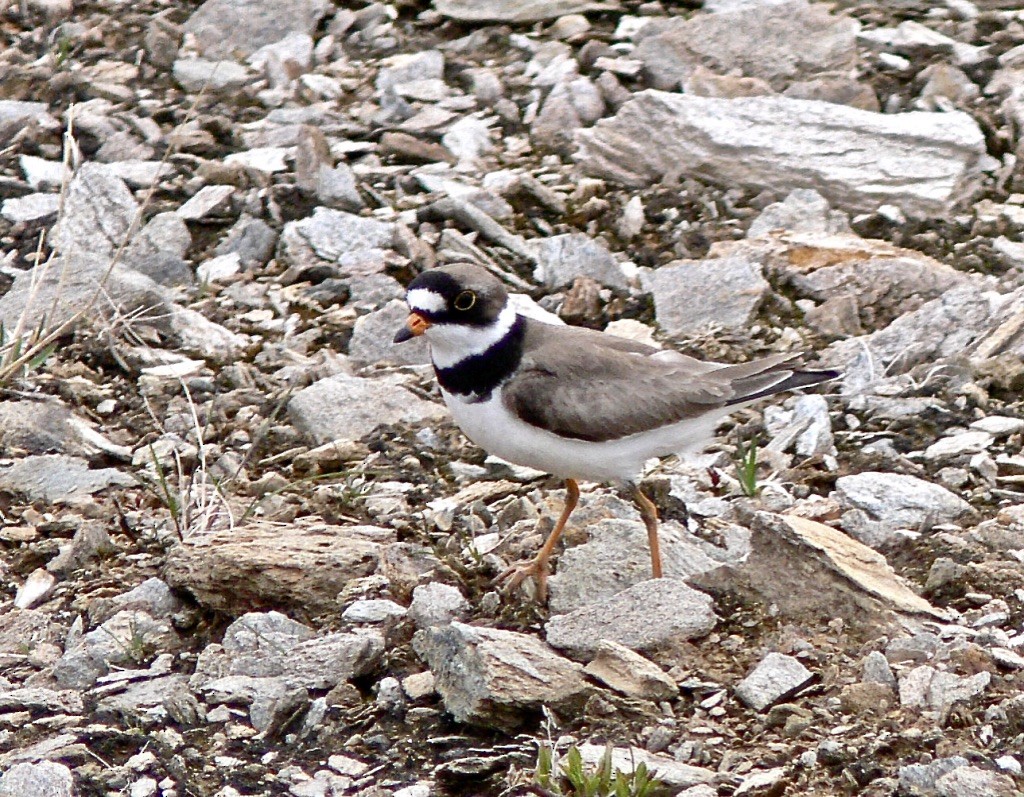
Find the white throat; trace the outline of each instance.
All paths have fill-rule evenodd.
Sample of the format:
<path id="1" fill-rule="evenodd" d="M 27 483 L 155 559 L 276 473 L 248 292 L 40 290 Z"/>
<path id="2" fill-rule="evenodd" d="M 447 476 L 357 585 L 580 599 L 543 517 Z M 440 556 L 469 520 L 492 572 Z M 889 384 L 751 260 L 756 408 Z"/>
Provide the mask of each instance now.
<path id="1" fill-rule="evenodd" d="M 436 368 L 443 369 L 454 366 L 466 359 L 475 355 L 481 354 L 503 339 L 512 328 L 516 320 L 517 314 L 511 306 L 506 304 L 494 322 L 486 326 L 474 326 L 452 323 L 433 325 L 426 330 L 425 335 L 430 345 L 432 361 Z"/>

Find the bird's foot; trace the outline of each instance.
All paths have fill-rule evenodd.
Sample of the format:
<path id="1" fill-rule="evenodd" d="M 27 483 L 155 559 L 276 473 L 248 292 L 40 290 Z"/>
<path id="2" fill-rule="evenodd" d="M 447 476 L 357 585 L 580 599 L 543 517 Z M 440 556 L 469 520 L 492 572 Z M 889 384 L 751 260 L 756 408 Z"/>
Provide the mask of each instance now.
<path id="1" fill-rule="evenodd" d="M 529 562 L 514 565 L 497 576 L 492 583 L 495 586 L 504 584 L 506 591 L 511 592 L 527 579 L 533 579 L 536 587 L 537 600 L 541 603 L 545 603 L 547 598 L 547 582 L 549 571 L 547 558 L 538 556 Z"/>

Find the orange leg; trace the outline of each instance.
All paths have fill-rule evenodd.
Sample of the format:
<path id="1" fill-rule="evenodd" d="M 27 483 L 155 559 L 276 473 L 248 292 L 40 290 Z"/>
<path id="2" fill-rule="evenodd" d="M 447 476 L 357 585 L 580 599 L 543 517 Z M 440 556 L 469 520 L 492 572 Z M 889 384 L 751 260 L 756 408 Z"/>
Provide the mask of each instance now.
<path id="1" fill-rule="evenodd" d="M 513 566 L 497 577 L 493 583 L 499 584 L 507 580 L 507 587 L 510 591 L 528 578 L 533 578 L 537 587 L 537 596 L 540 602 L 545 602 L 547 594 L 548 561 L 560 537 L 571 514 L 577 505 L 580 494 L 578 483 L 572 479 L 565 479 L 567 492 L 565 504 L 558 521 L 535 558 L 527 564 Z"/>
<path id="2" fill-rule="evenodd" d="M 634 483 L 631 487 L 632 496 L 639 510 L 647 530 L 652 563 L 652 572 L 653 578 L 662 578 L 662 568 L 658 530 L 659 524 L 656 505 L 643 493 L 638 485 Z"/>

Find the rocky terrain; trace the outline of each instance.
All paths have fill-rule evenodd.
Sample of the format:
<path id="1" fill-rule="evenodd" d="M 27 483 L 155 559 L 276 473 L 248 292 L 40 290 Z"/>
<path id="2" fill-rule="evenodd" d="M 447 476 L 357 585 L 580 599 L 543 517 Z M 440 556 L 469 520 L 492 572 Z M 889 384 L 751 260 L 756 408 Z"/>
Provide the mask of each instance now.
<path id="1" fill-rule="evenodd" d="M 0 7 L 0 797 L 562 794 L 535 781 L 545 749 L 595 762 L 609 749 L 620 772 L 646 762 L 666 795 L 1008 797 L 1024 788 L 1024 360 L 1024 13 L 1010 0 L 616 2 L 477 0 L 344 4 L 318 0 L 19 0 Z M 495 575 L 536 550 L 564 495 L 555 479 L 487 457 L 458 434 L 440 402 L 422 343 L 390 344 L 405 315 L 402 285 L 431 264 L 473 261 L 501 276 L 526 311 L 727 361 L 797 350 L 844 373 L 825 389 L 737 413 L 701 458 L 652 464 L 644 483 L 663 515 L 666 579 L 650 580 L 645 531 L 634 509 L 608 485 L 587 485 L 555 568 L 549 605 L 492 588 Z"/>

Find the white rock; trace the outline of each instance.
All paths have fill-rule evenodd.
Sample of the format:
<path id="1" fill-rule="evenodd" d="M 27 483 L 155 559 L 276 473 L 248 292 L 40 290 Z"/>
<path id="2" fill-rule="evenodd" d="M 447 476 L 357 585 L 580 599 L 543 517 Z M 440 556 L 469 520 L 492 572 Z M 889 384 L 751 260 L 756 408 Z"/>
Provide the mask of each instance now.
<path id="1" fill-rule="evenodd" d="M 749 675 L 744 678 L 736 687 L 736 694 L 745 704 L 758 711 L 762 711 L 810 682 L 813 676 L 811 672 L 793 657 L 773 652 L 764 657 Z"/>
<path id="2" fill-rule="evenodd" d="M 241 271 L 241 260 L 237 251 L 227 254 L 212 258 L 200 264 L 196 269 L 196 275 L 201 283 L 211 283 L 227 279 Z"/>
<path id="3" fill-rule="evenodd" d="M 969 424 L 971 429 L 987 433 L 995 437 L 1002 437 L 1024 431 L 1024 419 L 1005 416 L 992 415 L 980 419 Z"/>
<path id="4" fill-rule="evenodd" d="M 23 196 L 5 200 L 0 207 L 0 216 L 13 223 L 22 223 L 39 222 L 56 217 L 60 203 L 60 195 L 47 193 L 34 193 Z"/>
<path id="5" fill-rule="evenodd" d="M 177 214 L 182 218 L 191 221 L 199 220 L 212 215 L 222 215 L 227 212 L 230 201 L 236 190 L 234 186 L 226 185 L 209 185 L 203 187 L 177 210 Z"/>
<path id="6" fill-rule="evenodd" d="M 992 435 L 984 431 L 969 431 L 947 437 L 941 438 L 927 448 L 924 453 L 926 461 L 937 462 L 954 459 L 962 456 L 984 452 L 993 442 Z"/>
<path id="7" fill-rule="evenodd" d="M 342 619 L 351 623 L 381 623 L 392 617 L 400 617 L 406 615 L 407 609 L 391 600 L 383 599 L 367 599 L 354 602 L 343 612 Z"/>

